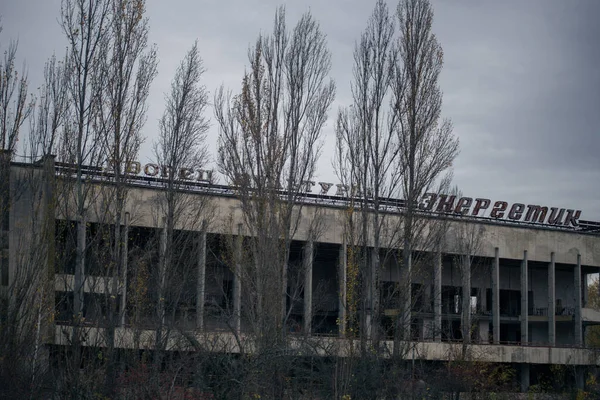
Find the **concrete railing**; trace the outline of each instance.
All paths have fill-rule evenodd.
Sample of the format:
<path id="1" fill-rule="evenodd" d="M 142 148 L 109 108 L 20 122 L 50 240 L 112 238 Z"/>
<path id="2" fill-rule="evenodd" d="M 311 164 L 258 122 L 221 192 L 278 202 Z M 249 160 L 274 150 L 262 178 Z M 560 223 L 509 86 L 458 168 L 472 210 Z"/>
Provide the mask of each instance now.
<path id="1" fill-rule="evenodd" d="M 600 311 L 590 308 L 583 308 L 581 309 L 582 313 L 582 320 L 585 322 L 592 323 L 596 323 L 600 324 Z"/>
<path id="2" fill-rule="evenodd" d="M 524 346 L 493 344 L 471 344 L 440 342 L 420 342 L 400 342 L 400 353 L 404 358 L 434 361 L 462 360 L 501 363 L 580 365 L 600 366 L 600 351 L 582 348 L 538 346 Z M 252 337 L 244 334 L 236 335 L 231 332 L 206 332 L 173 330 L 169 336 L 167 350 L 176 351 L 188 351 L 201 350 L 211 352 L 227 352 L 231 353 L 252 352 L 256 350 Z M 291 355 L 306 355 L 347 357 L 359 355 L 360 340 L 317 336 L 290 335 L 283 350 Z M 138 330 L 127 327 L 118 327 L 115 333 L 115 343 L 118 348 L 139 349 L 152 349 L 155 341 L 155 330 Z M 104 347 L 106 338 L 104 329 L 95 327 L 82 327 L 83 346 Z M 71 341 L 73 327 L 56 325 L 54 344 L 67 346 Z M 379 350 L 383 358 L 393 355 L 394 341 L 380 341 Z"/>

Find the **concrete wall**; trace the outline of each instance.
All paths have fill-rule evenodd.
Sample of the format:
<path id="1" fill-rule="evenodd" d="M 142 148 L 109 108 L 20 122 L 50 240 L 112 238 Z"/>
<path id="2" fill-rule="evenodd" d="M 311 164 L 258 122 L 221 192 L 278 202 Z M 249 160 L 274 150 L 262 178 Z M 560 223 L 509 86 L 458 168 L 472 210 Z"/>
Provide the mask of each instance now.
<path id="1" fill-rule="evenodd" d="M 549 262 L 551 252 L 555 252 L 556 263 L 575 264 L 577 253 L 581 254 L 583 265 L 600 267 L 600 237 L 568 231 L 504 224 L 485 223 L 481 221 L 453 221 L 449 222 L 450 229 L 445 241 L 444 253 L 455 253 L 459 251 L 457 241 L 452 232 L 461 232 L 461 225 L 470 225 L 477 224 L 481 226 L 481 245 L 477 255 L 492 258 L 496 247 L 500 248 L 500 258 L 521 260 L 524 249 L 528 251 L 529 261 Z M 305 205 L 302 210 L 303 216 L 295 240 L 306 240 L 310 221 L 316 218 L 323 224 L 324 230 L 318 241 L 329 243 L 342 243 L 346 208 L 336 207 L 323 203 L 318 205 Z M 132 225 L 156 226 L 159 214 L 159 206 L 162 196 L 160 188 L 148 188 L 136 187 L 131 189 L 128 204 Z M 242 221 L 242 214 L 237 200 L 233 197 L 195 194 L 190 193 L 185 196 L 195 199 L 207 198 L 212 208 L 210 215 L 213 216 L 209 232 L 218 233 L 230 233 L 233 226 Z M 388 214 L 389 225 L 399 227 L 400 219 L 397 214 Z M 180 228 L 194 228 L 193 222 L 188 219 Z M 383 235 L 382 242 L 386 243 L 386 235 Z"/>
<path id="2" fill-rule="evenodd" d="M 479 345 L 473 344 L 468 347 L 469 355 L 472 360 L 491 362 L 513 363 L 548 364 L 573 365 L 600 365 L 599 354 L 592 350 L 564 348 L 510 346 L 502 345 Z M 358 341 L 335 338 L 314 338 L 309 342 L 302 338 L 296 340 L 292 337 L 289 344 L 291 348 L 306 347 L 307 354 L 349 356 L 351 348 L 356 355 Z M 447 343 L 419 342 L 414 344 L 415 352 L 410 351 L 408 357 L 414 355 L 415 359 L 426 360 L 453 360 L 462 353 L 462 344 Z M 206 343 L 208 351 L 220 352 L 225 351 L 229 352 L 252 351 L 253 345 L 250 338 L 241 336 L 242 350 L 232 333 L 221 332 L 217 334 L 196 334 L 196 339 L 201 343 Z M 134 342 L 134 330 L 127 328 L 117 328 L 117 348 L 133 348 Z M 86 328 L 86 341 L 82 344 L 90 346 L 103 345 L 104 336 L 101 328 Z M 70 336 L 70 327 L 57 326 L 55 332 L 55 343 L 60 344 L 68 344 Z M 190 347 L 180 347 L 187 340 L 180 340 L 178 332 L 173 332 L 170 339 L 169 348 L 176 350 L 190 350 Z M 141 331 L 141 348 L 153 346 L 153 331 Z M 388 356 L 392 353 L 393 342 L 387 340 L 383 343 L 384 352 L 383 357 Z M 402 342 L 402 346 L 408 345 Z"/>

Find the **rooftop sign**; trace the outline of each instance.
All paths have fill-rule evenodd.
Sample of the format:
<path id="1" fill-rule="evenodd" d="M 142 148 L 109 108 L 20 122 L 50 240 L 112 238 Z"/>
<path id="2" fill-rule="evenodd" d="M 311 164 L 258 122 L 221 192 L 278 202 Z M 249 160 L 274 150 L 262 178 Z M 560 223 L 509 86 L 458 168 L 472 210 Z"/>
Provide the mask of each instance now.
<path id="1" fill-rule="evenodd" d="M 578 227 L 581 210 L 568 209 L 531 204 L 517 203 L 510 204 L 505 201 L 497 201 L 493 202 L 489 199 L 482 198 L 460 197 L 454 195 L 431 193 L 425 193 L 418 205 L 420 210 L 438 213 L 470 216 L 477 217 L 486 217 L 517 222 L 527 222 L 551 225 L 555 226 Z M 316 193 L 311 190 L 316 184 L 312 181 L 307 181 L 302 183 L 302 191 L 323 196 L 328 195 L 343 197 L 356 197 L 355 192 L 346 185 L 323 182 L 318 182 L 319 189 Z M 125 162 L 125 173 L 135 175 L 142 174 L 149 177 L 167 178 L 171 172 L 171 167 L 150 163 L 143 165 L 137 161 Z M 176 173 L 176 179 L 184 181 L 192 181 L 213 184 L 212 171 L 192 168 L 180 168 Z M 111 170 L 108 166 L 106 170 Z M 368 192 L 366 197 L 370 197 Z"/>
<path id="2" fill-rule="evenodd" d="M 460 197 L 454 195 L 431 193 L 425 193 L 418 205 L 420 210 L 439 213 L 480 217 L 487 217 L 495 219 L 503 219 L 516 222 L 527 222 L 545 224 L 556 226 L 575 227 L 579 226 L 579 219 L 581 215 L 581 210 L 568 209 L 531 204 L 517 203 L 510 204 L 505 201 L 497 201 L 493 202 L 489 199 L 482 198 Z M 318 182 L 320 188 L 319 195 L 327 195 L 335 185 L 334 196 L 353 196 L 346 185 Z M 316 185 L 314 181 L 304 182 L 304 191 L 312 194 L 311 188 Z"/>
<path id="3" fill-rule="evenodd" d="M 172 167 L 151 163 L 143 165 L 138 161 L 131 161 L 124 163 L 124 174 L 137 175 L 143 174 L 148 177 L 168 178 L 172 170 Z M 182 181 L 191 181 L 207 183 L 212 183 L 212 170 L 207 170 L 188 167 L 180 167 L 175 173 L 174 179 Z M 113 161 L 109 161 L 105 170 L 108 172 L 112 171 L 114 163 Z"/>
<path id="4" fill-rule="evenodd" d="M 419 204 L 419 208 L 423 210 L 441 213 L 449 213 L 473 216 L 488 216 L 495 219 L 506 219 L 512 221 L 517 221 L 539 223 L 557 226 L 576 227 L 579 225 L 578 221 L 581 215 L 581 210 L 577 210 L 520 203 L 514 203 L 511 205 L 505 201 L 496 201 L 492 204 L 490 199 L 481 198 L 459 197 L 453 195 L 430 193 L 426 193 Z"/>

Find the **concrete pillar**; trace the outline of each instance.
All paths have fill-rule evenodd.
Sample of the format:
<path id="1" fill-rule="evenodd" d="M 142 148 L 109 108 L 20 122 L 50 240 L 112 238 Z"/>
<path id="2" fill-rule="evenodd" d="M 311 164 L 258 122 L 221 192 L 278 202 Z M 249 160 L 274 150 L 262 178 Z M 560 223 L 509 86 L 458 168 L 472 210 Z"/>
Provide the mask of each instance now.
<path id="1" fill-rule="evenodd" d="M 39 303 L 36 336 L 34 350 L 32 377 L 32 382 L 36 382 L 38 371 L 47 371 L 50 367 L 50 350 L 49 346 L 43 345 L 43 338 L 55 337 L 55 325 L 53 319 L 49 318 L 49 313 L 55 310 L 55 262 L 56 258 L 55 249 L 55 232 L 56 228 L 55 215 L 56 202 L 55 195 L 55 155 L 46 155 L 42 157 L 43 169 L 43 190 L 44 220 L 43 231 L 40 243 L 41 247 L 46 249 L 45 258 L 46 269 L 41 294 L 41 298 Z M 0 250 L 8 250 L 9 244 L 7 239 L 4 244 L 6 247 Z M 8 265 L 0 266 L 0 270 L 8 267 Z"/>
<path id="2" fill-rule="evenodd" d="M 207 221 L 203 220 L 200 232 L 198 238 L 198 253 L 197 276 L 196 310 L 196 329 L 200 330 L 204 330 L 204 314 L 205 292 L 206 259 L 206 249 L 207 227 Z"/>
<path id="3" fill-rule="evenodd" d="M 406 258 L 407 262 L 404 280 L 401 284 L 405 288 L 404 292 L 405 292 L 404 304 L 402 310 L 403 340 L 409 341 L 411 340 L 412 318 L 412 276 L 412 255 L 413 254 L 409 253 Z"/>
<path id="4" fill-rule="evenodd" d="M 86 209 L 83 209 L 83 215 L 79 215 L 77 226 L 77 239 L 76 260 L 74 282 L 74 314 L 77 323 L 83 316 L 84 298 L 85 265 L 86 232 Z"/>
<path id="5" fill-rule="evenodd" d="M 370 270 L 371 274 L 370 283 L 370 311 L 371 318 L 370 323 L 370 334 L 369 338 L 373 340 L 378 340 L 381 331 L 379 310 L 380 312 L 380 293 L 379 289 L 380 285 L 379 283 L 380 265 L 380 248 L 371 248 L 370 253 Z"/>
<path id="6" fill-rule="evenodd" d="M 555 346 L 556 342 L 556 314 L 555 310 L 556 306 L 556 296 L 555 273 L 555 254 L 553 251 L 551 254 L 551 259 L 550 263 L 548 267 L 548 341 L 551 346 Z"/>
<path id="7" fill-rule="evenodd" d="M 437 343 L 441 341 L 442 319 L 442 256 L 441 252 L 438 252 L 435 257 L 434 272 L 434 331 L 434 339 Z"/>
<path id="8" fill-rule="evenodd" d="M 167 260 L 167 218 L 163 216 L 162 228 L 160 236 L 159 249 L 159 291 L 158 289 L 159 297 L 159 301 L 158 314 L 162 324 L 166 323 L 165 322 L 165 292 L 164 294 L 165 288 Z"/>
<path id="9" fill-rule="evenodd" d="M 46 277 L 43 300 L 43 306 L 45 310 L 55 310 L 55 282 L 56 272 L 55 263 L 56 259 L 55 246 L 55 232 L 56 228 L 55 211 L 56 206 L 55 191 L 55 155 L 46 155 L 42 158 L 44 171 L 43 173 L 44 187 L 44 230 L 42 240 L 46 242 L 42 244 L 46 249 Z M 54 325 L 49 318 L 44 318 L 43 322 L 45 335 L 54 336 Z M 9 245 L 7 240 L 5 246 Z"/>
<path id="10" fill-rule="evenodd" d="M 500 270 L 499 261 L 499 249 L 497 246 L 495 249 L 495 255 L 492 267 L 492 313 L 493 335 L 493 343 L 498 344 L 500 340 L 500 318 L 499 295 L 499 268 Z"/>
<path id="11" fill-rule="evenodd" d="M 121 276 L 121 297 L 120 312 L 121 316 L 120 325 L 124 327 L 126 320 L 127 291 L 128 263 L 128 243 L 129 239 L 128 235 L 129 231 L 129 225 L 130 215 L 128 211 L 124 215 L 123 225 L 121 256 L 121 263 L 122 267 Z"/>
<path id="12" fill-rule="evenodd" d="M 339 287 L 338 306 L 338 326 L 339 336 L 343 337 L 345 335 L 347 320 L 346 298 L 347 284 L 347 245 L 345 239 L 339 249 L 338 266 Z"/>
<path id="13" fill-rule="evenodd" d="M 581 310 L 582 306 L 581 263 L 581 256 L 579 253 L 577 256 L 577 263 L 574 270 L 574 287 L 575 305 L 574 320 L 575 328 L 574 326 L 575 343 L 578 347 L 583 345 L 582 325 L 582 314 Z"/>
<path id="14" fill-rule="evenodd" d="M 242 234 L 242 224 L 238 224 L 238 234 L 235 243 L 235 250 L 234 248 L 235 256 L 233 291 L 233 328 L 235 333 L 239 334 L 241 330 L 241 270 L 242 248 L 242 243 L 243 239 Z"/>
<path id="15" fill-rule="evenodd" d="M 528 364 L 520 364 L 520 374 L 521 392 L 526 392 L 529 390 L 530 382 L 530 365 Z"/>
<path id="16" fill-rule="evenodd" d="M 373 298 L 374 294 L 373 287 L 373 273 L 372 252 L 372 248 L 365 247 L 364 250 L 365 251 L 366 269 L 365 273 L 362 275 L 363 279 L 363 287 L 365 295 L 363 297 L 362 302 L 364 309 L 363 314 L 365 319 L 364 324 L 364 331 L 367 339 L 372 339 L 373 315 Z"/>
<path id="17" fill-rule="evenodd" d="M 303 330 L 306 335 L 310 335 L 312 328 L 312 292 L 313 258 L 313 243 L 310 239 L 306 244 L 304 250 L 303 262 L 304 270 L 304 307 Z"/>
<path id="18" fill-rule="evenodd" d="M 521 263 L 521 343 L 525 344 L 529 342 L 528 327 L 528 267 L 527 250 L 525 250 L 523 254 L 523 259 Z"/>
<path id="19" fill-rule="evenodd" d="M 462 301 L 461 320 L 463 341 L 466 343 L 470 343 L 471 339 L 471 301 L 471 269 L 470 258 L 467 254 L 460 257 L 461 267 L 460 265 L 462 282 Z"/>
<path id="20" fill-rule="evenodd" d="M 588 287 L 589 283 L 588 278 L 588 274 L 583 273 L 582 278 L 582 307 L 585 307 L 584 308 L 588 306 L 589 298 Z"/>

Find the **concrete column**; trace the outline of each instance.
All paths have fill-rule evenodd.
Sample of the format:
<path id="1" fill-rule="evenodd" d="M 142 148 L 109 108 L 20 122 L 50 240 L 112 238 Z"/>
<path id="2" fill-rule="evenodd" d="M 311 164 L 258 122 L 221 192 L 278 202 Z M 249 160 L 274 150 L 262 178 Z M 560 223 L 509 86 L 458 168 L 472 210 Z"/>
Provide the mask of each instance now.
<path id="1" fill-rule="evenodd" d="M 77 226 L 77 239 L 76 260 L 74 282 L 74 312 L 76 321 L 79 321 L 82 316 L 83 318 L 84 296 L 85 266 L 86 231 L 86 209 L 83 209 L 83 215 L 79 215 Z"/>
<path id="2" fill-rule="evenodd" d="M 493 343 L 498 344 L 500 340 L 500 318 L 499 295 L 499 268 L 500 270 L 499 261 L 499 249 L 497 246 L 495 249 L 495 255 L 492 268 L 492 313 L 493 335 Z"/>
<path id="3" fill-rule="evenodd" d="M 471 271 L 470 258 L 467 254 L 460 257 L 461 267 L 460 265 L 462 282 L 462 308 L 461 312 L 462 316 L 461 320 L 463 341 L 466 343 L 470 343 L 471 339 L 470 330 L 471 332 L 471 306 L 470 302 L 471 296 Z"/>
<path id="4" fill-rule="evenodd" d="M 574 286 L 575 304 L 574 321 L 575 327 L 574 331 L 575 337 L 575 344 L 579 346 L 583 345 L 582 324 L 582 315 L 581 311 L 582 305 L 581 263 L 581 256 L 579 253 L 577 256 L 577 263 L 574 270 Z"/>
<path id="5" fill-rule="evenodd" d="M 56 270 L 55 263 L 56 259 L 55 246 L 56 246 L 55 237 L 56 224 L 55 215 L 56 202 L 55 195 L 55 155 L 46 155 L 43 157 L 44 201 L 44 227 L 43 238 L 46 249 L 46 275 L 47 279 L 43 290 L 45 294 L 43 297 L 43 302 L 40 306 L 48 310 L 55 310 L 55 288 Z M 54 336 L 54 325 L 49 318 L 45 318 L 43 322 L 43 330 L 47 335 Z M 8 247 L 8 241 L 4 244 Z"/>
<path id="6" fill-rule="evenodd" d="M 303 330 L 305 334 L 310 335 L 312 328 L 312 289 L 313 255 L 313 243 L 310 239 L 306 244 L 304 250 L 303 262 L 304 268 L 304 307 Z"/>
<path id="7" fill-rule="evenodd" d="M 555 254 L 553 251 L 551 254 L 551 259 L 550 263 L 548 267 L 548 341 L 551 346 L 555 346 L 556 342 L 556 333 L 555 329 L 556 325 L 556 314 L 555 310 L 556 304 L 556 296 L 555 273 Z"/>
<path id="8" fill-rule="evenodd" d="M 206 249 L 207 227 L 207 221 L 203 220 L 198 239 L 198 253 L 197 276 L 196 310 L 196 329 L 200 330 L 204 330 L 204 314 L 205 292 L 206 259 Z"/>
<path id="9" fill-rule="evenodd" d="M 234 270 L 233 293 L 233 328 L 235 333 L 239 334 L 241 330 L 241 270 L 242 248 L 242 243 L 243 239 L 242 234 L 242 224 L 238 224 L 238 236 L 235 242 L 235 261 Z"/>
<path id="10" fill-rule="evenodd" d="M 339 336 L 343 337 L 345 334 L 347 321 L 346 302 L 347 280 L 347 245 L 345 239 L 339 249 L 338 266 L 339 287 L 338 306 L 338 326 Z"/>
<path id="11" fill-rule="evenodd" d="M 436 255 L 434 267 L 434 326 L 434 339 L 437 343 L 441 341 L 442 319 L 442 255 L 440 251 Z"/>
<path id="12" fill-rule="evenodd" d="M 588 274 L 583 273 L 582 278 L 582 307 L 588 307 L 589 298 L 588 287 L 589 282 L 588 279 Z"/>
<path id="13" fill-rule="evenodd" d="M 370 284 L 370 313 L 371 317 L 370 324 L 370 334 L 369 338 L 376 341 L 379 339 L 381 329 L 380 322 L 380 290 L 379 278 L 380 270 L 380 248 L 371 248 L 370 255 L 370 271 L 371 275 Z"/>
<path id="14" fill-rule="evenodd" d="M 527 250 L 525 250 L 523 254 L 523 259 L 521 263 L 521 343 L 524 344 L 529 342 L 528 327 L 528 267 Z"/>
<path id="15" fill-rule="evenodd" d="M 403 335 L 403 340 L 409 341 L 411 340 L 412 318 L 412 262 L 412 255 L 410 252 L 406 258 L 407 262 L 404 280 L 406 281 L 401 283 L 405 288 L 405 294 L 404 303 L 402 311 Z"/>
<path id="16" fill-rule="evenodd" d="M 122 267 L 121 276 L 121 302 L 120 309 L 121 316 L 120 325 L 124 327 L 126 320 L 127 290 L 128 264 L 128 241 L 129 225 L 130 215 L 128 211 L 124 215 L 123 226 L 121 254 L 121 263 Z"/>
<path id="17" fill-rule="evenodd" d="M 365 294 L 361 302 L 365 310 L 361 312 L 364 316 L 364 333 L 367 339 L 372 339 L 372 331 L 373 295 L 373 290 L 372 258 L 372 249 L 366 246 L 363 250 L 365 251 L 364 258 L 365 256 L 366 269 L 365 273 L 361 275 L 363 279 L 363 289 Z"/>
<path id="18" fill-rule="evenodd" d="M 521 387 L 521 392 L 526 392 L 529 390 L 530 382 L 530 364 L 526 364 L 522 363 L 524 364 L 520 364 Z"/>
<path id="19" fill-rule="evenodd" d="M 167 264 L 167 218 L 163 216 L 162 228 L 160 236 L 159 249 L 159 302 L 158 313 L 162 324 L 166 323 L 165 322 L 165 301 L 164 299 L 165 295 L 164 291 L 165 291 L 166 270 Z"/>

